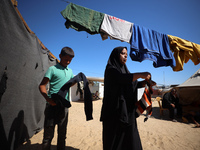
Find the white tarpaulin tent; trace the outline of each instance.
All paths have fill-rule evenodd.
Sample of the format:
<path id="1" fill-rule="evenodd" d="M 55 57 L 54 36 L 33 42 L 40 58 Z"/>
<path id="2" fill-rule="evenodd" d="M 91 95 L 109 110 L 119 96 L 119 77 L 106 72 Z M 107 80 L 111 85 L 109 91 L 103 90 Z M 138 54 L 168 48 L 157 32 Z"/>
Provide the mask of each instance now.
<path id="1" fill-rule="evenodd" d="M 183 83 L 178 86 L 179 87 L 192 87 L 197 86 L 195 87 L 200 87 L 200 69 L 198 70 L 188 79 Z"/>
<path id="2" fill-rule="evenodd" d="M 200 101 L 200 69 L 198 70 L 188 79 L 183 83 L 176 87 L 176 88 L 178 91 L 179 96 L 180 100 L 180 103 L 184 105 L 190 104 L 196 101 Z"/>

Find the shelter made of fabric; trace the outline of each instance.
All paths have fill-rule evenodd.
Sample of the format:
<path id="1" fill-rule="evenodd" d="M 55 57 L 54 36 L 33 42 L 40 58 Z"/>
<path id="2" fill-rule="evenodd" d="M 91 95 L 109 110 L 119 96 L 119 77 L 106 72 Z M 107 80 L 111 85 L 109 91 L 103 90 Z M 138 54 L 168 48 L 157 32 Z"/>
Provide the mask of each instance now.
<path id="1" fill-rule="evenodd" d="M 179 95 L 180 102 L 184 105 L 188 105 L 193 103 L 197 101 L 200 101 L 200 69 L 198 70 L 188 79 L 183 83 L 176 87 L 177 90 Z"/>
<path id="2" fill-rule="evenodd" d="M 1 0 L 0 3 L 0 41 L 1 45 L 0 50 L 0 150 L 8 150 L 17 149 L 20 145 L 42 129 L 44 121 L 44 111 L 46 103 L 44 99 L 40 93 L 38 88 L 41 81 L 48 67 L 57 63 L 56 59 L 52 57 L 51 53 L 46 49 L 42 49 L 44 48 L 35 34 L 29 32 L 27 27 L 22 20 L 20 15 L 17 10 L 15 5 L 9 0 Z"/>

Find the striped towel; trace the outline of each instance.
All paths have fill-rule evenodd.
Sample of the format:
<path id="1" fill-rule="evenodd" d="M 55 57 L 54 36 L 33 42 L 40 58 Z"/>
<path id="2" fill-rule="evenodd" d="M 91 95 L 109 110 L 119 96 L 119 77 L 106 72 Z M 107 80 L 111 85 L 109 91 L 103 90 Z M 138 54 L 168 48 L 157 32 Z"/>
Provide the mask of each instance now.
<path id="1" fill-rule="evenodd" d="M 141 99 L 140 100 L 136 102 L 137 109 L 136 110 L 136 117 L 139 117 L 146 109 L 146 119 L 145 117 L 144 122 L 148 120 L 148 119 L 152 114 L 152 107 L 151 94 L 153 93 L 152 88 L 151 79 L 148 83 L 148 81 L 146 81 L 145 89 Z"/>

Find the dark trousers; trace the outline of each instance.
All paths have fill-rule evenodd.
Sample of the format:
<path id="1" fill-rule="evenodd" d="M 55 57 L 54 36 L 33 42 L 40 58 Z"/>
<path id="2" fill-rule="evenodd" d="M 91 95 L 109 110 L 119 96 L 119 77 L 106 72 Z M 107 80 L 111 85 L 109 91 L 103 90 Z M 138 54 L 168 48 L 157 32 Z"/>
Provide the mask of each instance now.
<path id="1" fill-rule="evenodd" d="M 57 125 L 57 132 L 58 136 L 57 141 L 57 150 L 65 150 L 66 136 L 67 131 L 68 115 L 68 108 L 57 106 L 52 106 L 48 104 L 45 110 L 45 114 L 44 131 L 42 147 L 42 150 L 50 150 L 51 144 L 51 142 L 54 136 L 55 125 Z"/>
<path id="2" fill-rule="evenodd" d="M 169 104 L 170 105 L 168 105 L 162 108 L 168 108 L 169 110 L 169 115 L 170 119 L 174 119 L 175 116 L 174 115 L 175 109 L 177 109 L 177 116 L 181 116 L 182 114 L 182 108 L 180 104 L 175 104 L 175 108 L 173 107 Z"/>

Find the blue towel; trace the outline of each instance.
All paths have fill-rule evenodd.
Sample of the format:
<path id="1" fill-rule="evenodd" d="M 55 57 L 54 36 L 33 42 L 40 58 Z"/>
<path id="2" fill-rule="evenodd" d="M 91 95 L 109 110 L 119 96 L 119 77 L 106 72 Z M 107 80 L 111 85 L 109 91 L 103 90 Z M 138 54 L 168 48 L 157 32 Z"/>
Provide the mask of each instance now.
<path id="1" fill-rule="evenodd" d="M 133 61 L 137 61 L 141 62 L 146 59 L 154 61 L 153 62 L 153 66 L 157 68 L 158 67 L 167 66 L 171 66 L 173 69 L 176 65 L 176 63 L 172 52 L 170 49 L 168 36 L 165 34 L 160 33 L 153 30 L 147 29 L 136 24 L 133 25 L 133 30 L 131 42 L 131 47 L 130 56 Z"/>

